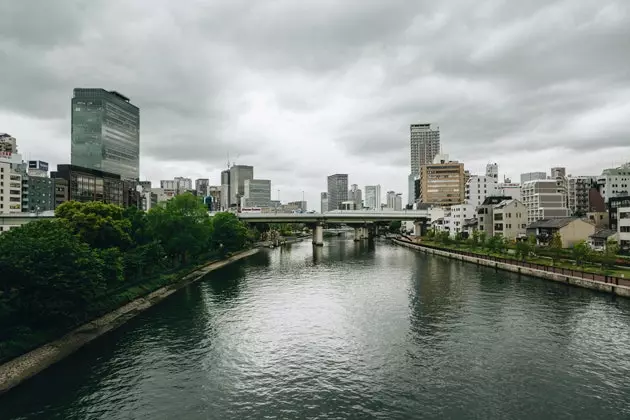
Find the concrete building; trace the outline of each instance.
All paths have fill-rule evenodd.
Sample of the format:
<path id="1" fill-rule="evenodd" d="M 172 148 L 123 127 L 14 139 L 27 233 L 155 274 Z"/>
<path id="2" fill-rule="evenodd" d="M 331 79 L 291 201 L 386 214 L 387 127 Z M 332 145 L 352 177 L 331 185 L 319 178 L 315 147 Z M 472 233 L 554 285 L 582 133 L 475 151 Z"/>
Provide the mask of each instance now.
<path id="1" fill-rule="evenodd" d="M 465 202 L 472 205 L 477 206 L 481 205 L 488 196 L 498 195 L 498 185 L 494 175 L 487 176 L 489 175 L 484 176 L 472 175 L 469 179 L 465 186 Z"/>
<path id="2" fill-rule="evenodd" d="M 260 208 L 269 208 L 271 203 L 271 180 L 248 179 L 244 179 L 244 192 L 241 198 L 241 208 L 248 208 L 255 207 Z"/>
<path id="3" fill-rule="evenodd" d="M 205 204 L 209 207 L 209 211 L 221 211 L 223 208 L 222 200 L 223 196 L 222 187 L 220 186 L 215 186 L 209 185 L 207 193 L 205 200 Z"/>
<path id="4" fill-rule="evenodd" d="M 493 179 L 495 184 L 499 183 L 498 172 L 498 164 L 496 163 L 488 163 L 486 166 L 486 172 L 485 176 L 488 178 Z"/>
<path id="5" fill-rule="evenodd" d="M 593 176 L 575 176 L 569 175 L 567 178 L 567 186 L 568 190 L 567 195 L 568 199 L 567 203 L 571 215 L 583 215 L 591 211 L 590 208 L 589 192 L 591 187 L 596 181 L 597 177 Z"/>
<path id="6" fill-rule="evenodd" d="M 616 207 L 616 218 L 618 222 L 616 224 L 616 229 L 613 230 L 618 234 L 619 243 L 620 251 L 626 253 L 630 252 L 630 206 L 626 206 L 622 207 Z"/>
<path id="7" fill-rule="evenodd" d="M 362 209 L 363 207 L 363 202 L 362 193 L 361 189 L 359 189 L 357 184 L 352 184 L 350 189 L 348 192 L 348 200 L 354 201 L 356 204 L 356 208 L 358 209 Z"/>
<path id="8" fill-rule="evenodd" d="M 123 196 L 124 184 L 120 175 L 92 169 L 71 165 L 64 164 L 62 165 L 57 165 L 57 171 L 52 171 L 51 176 L 56 184 L 67 185 L 67 200 L 83 202 L 96 201 L 123 206 Z"/>
<path id="9" fill-rule="evenodd" d="M 607 206 L 609 221 L 609 228 L 616 231 L 618 230 L 618 218 L 619 208 L 623 208 L 630 207 L 630 196 L 623 196 L 621 197 L 611 197 L 608 201 Z"/>
<path id="10" fill-rule="evenodd" d="M 596 226 L 596 232 L 592 235 L 590 235 L 587 241 L 588 245 L 595 251 L 605 251 L 607 247 L 609 241 L 620 243 L 619 234 L 617 231 L 605 228 L 599 230 Z M 626 237 L 626 249 L 629 249 L 628 246 L 630 243 Z M 620 247 L 621 250 L 621 244 Z"/>
<path id="11" fill-rule="evenodd" d="M 140 132 L 140 115 L 139 108 L 131 103 L 129 98 L 115 91 L 108 91 L 98 88 L 76 88 L 71 103 L 71 163 L 75 166 L 120 175 L 122 179 L 139 179 Z"/>
<path id="12" fill-rule="evenodd" d="M 29 160 L 27 167 L 27 173 L 29 176 L 42 177 L 48 177 L 48 170 L 49 166 L 47 162 L 36 160 Z"/>
<path id="13" fill-rule="evenodd" d="M 196 195 L 200 197 L 204 197 L 208 195 L 209 179 L 200 178 L 195 180 L 195 191 Z"/>
<path id="14" fill-rule="evenodd" d="M 386 194 L 386 208 L 390 210 L 394 210 L 396 205 L 396 195 L 397 195 L 395 191 L 388 191 Z"/>
<path id="15" fill-rule="evenodd" d="M 231 194 L 230 193 L 230 173 L 229 169 L 228 169 L 221 172 L 221 210 L 227 210 L 230 206 L 231 202 L 230 201 Z"/>
<path id="16" fill-rule="evenodd" d="M 346 200 L 348 201 L 343 201 L 340 205 L 340 210 L 358 210 L 357 205 L 356 207 L 356 202 L 352 200 Z"/>
<path id="17" fill-rule="evenodd" d="M 510 197 L 517 200 L 521 201 L 521 183 L 503 182 L 498 184 L 497 183 L 497 188 L 496 195 Z"/>
<path id="18" fill-rule="evenodd" d="M 419 200 L 420 203 L 444 206 L 450 206 L 463 203 L 465 199 L 464 168 L 463 163 L 448 160 L 448 155 L 438 155 L 433 163 L 421 166 L 420 176 L 417 183 Z"/>
<path id="19" fill-rule="evenodd" d="M 556 232 L 560 234 L 563 249 L 572 247 L 577 243 L 581 241 L 588 241 L 589 237 L 595 233 L 595 226 L 586 221 L 576 217 L 561 217 L 563 218 L 545 219 L 540 219 L 528 225 L 526 231 L 527 235 L 534 235 L 537 239 L 538 245 L 544 245 L 548 244 L 552 237 Z"/>
<path id="20" fill-rule="evenodd" d="M 233 165 L 230 169 L 230 206 L 242 204 L 240 198 L 244 196 L 245 192 L 245 181 L 254 179 L 254 170 L 253 166 L 241 165 Z"/>
<path id="21" fill-rule="evenodd" d="M 607 203 L 611 197 L 621 197 L 630 195 L 630 162 L 615 168 L 604 169 L 599 177 L 597 177 L 597 183 L 599 186 L 600 194 L 604 197 L 604 201 Z"/>
<path id="22" fill-rule="evenodd" d="M 170 192 L 174 192 L 173 196 L 176 195 L 182 194 L 188 191 L 193 191 L 192 183 L 192 179 L 183 177 L 176 177 L 172 180 L 160 180 L 160 188 L 170 193 L 166 195 L 171 196 Z"/>
<path id="23" fill-rule="evenodd" d="M 459 205 L 454 205 L 449 208 L 445 209 L 444 223 L 451 235 L 454 236 L 458 233 L 462 234 L 465 220 L 475 217 L 475 206 L 471 204 L 457 204 Z"/>
<path id="24" fill-rule="evenodd" d="M 23 192 L 22 211 L 25 212 L 37 212 L 50 211 L 55 209 L 55 200 L 54 183 L 52 179 L 46 176 L 40 176 L 22 175 Z"/>
<path id="25" fill-rule="evenodd" d="M 523 202 L 527 208 L 528 220 L 528 224 L 542 219 L 565 218 L 569 216 L 569 212 L 566 201 L 567 197 L 565 185 L 560 179 L 552 179 L 542 180 L 538 180 L 526 181 L 522 186 L 521 190 Z"/>
<path id="26" fill-rule="evenodd" d="M 552 167 L 550 171 L 550 178 L 554 179 L 561 178 L 566 178 L 566 168 L 564 167 Z"/>
<path id="27" fill-rule="evenodd" d="M 292 202 L 287 202 L 286 206 L 294 208 L 296 212 L 297 211 L 305 212 L 308 210 L 306 201 L 294 201 Z"/>
<path id="28" fill-rule="evenodd" d="M 410 124 L 410 130 L 411 174 L 416 175 L 420 173 L 420 169 L 422 165 L 431 164 L 438 153 L 440 153 L 440 132 L 438 127 L 426 123 L 424 124 Z"/>
<path id="29" fill-rule="evenodd" d="M 18 213 L 22 212 L 22 175 L 12 169 L 10 163 L 0 161 L 0 214 L 5 213 Z"/>
<path id="30" fill-rule="evenodd" d="M 401 211 L 402 209 L 402 193 L 397 193 L 395 197 L 394 206 L 394 210 L 397 211 Z"/>
<path id="31" fill-rule="evenodd" d="M 326 192 L 321 192 L 320 197 L 320 206 L 321 210 L 320 211 L 321 213 L 325 213 L 327 212 L 329 208 L 328 199 L 328 193 Z"/>
<path id="32" fill-rule="evenodd" d="M 329 211 L 339 209 L 342 202 L 348 201 L 348 174 L 334 174 L 327 177 L 327 186 L 328 208 Z"/>
<path id="33" fill-rule="evenodd" d="M 492 214 L 492 235 L 499 235 L 510 240 L 525 236 L 527 224 L 527 209 L 523 203 L 515 199 L 509 199 L 501 202 L 493 207 Z"/>
<path id="34" fill-rule="evenodd" d="M 494 212 L 495 206 L 507 200 L 511 200 L 511 197 L 501 196 L 490 196 L 485 199 L 481 206 L 477 206 L 476 213 L 477 213 L 478 229 L 481 232 L 486 232 L 488 236 L 494 235 Z"/>
<path id="35" fill-rule="evenodd" d="M 380 210 L 380 206 L 382 197 L 381 192 L 381 185 L 373 185 L 371 186 L 365 186 L 365 207 L 371 210 Z"/>
<path id="36" fill-rule="evenodd" d="M 530 173 L 525 173 L 521 174 L 520 179 L 520 181 L 521 185 L 526 182 L 536 180 L 543 180 L 547 179 L 547 176 L 545 172 L 528 172 Z"/>

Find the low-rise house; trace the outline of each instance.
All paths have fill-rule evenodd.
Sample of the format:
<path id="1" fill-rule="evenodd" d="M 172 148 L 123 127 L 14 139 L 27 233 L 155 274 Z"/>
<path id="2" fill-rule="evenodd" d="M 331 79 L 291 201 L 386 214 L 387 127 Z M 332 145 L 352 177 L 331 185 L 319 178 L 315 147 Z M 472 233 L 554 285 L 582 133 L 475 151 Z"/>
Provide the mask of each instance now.
<path id="1" fill-rule="evenodd" d="M 488 196 L 481 205 L 477 207 L 478 230 L 486 232 L 488 236 L 494 235 L 493 228 L 494 224 L 493 219 L 493 211 L 495 206 L 506 200 L 512 199 L 512 197 L 504 196 Z"/>
<path id="2" fill-rule="evenodd" d="M 609 241 L 618 241 L 618 235 L 615 230 L 607 229 L 601 229 L 590 235 L 587 242 L 592 249 L 596 251 L 605 251 L 607 245 Z"/>
<path id="3" fill-rule="evenodd" d="M 565 218 L 542 219 L 534 222 L 527 226 L 526 231 L 526 235 L 535 235 L 538 245 L 544 245 L 548 244 L 554 234 L 559 232 L 563 248 L 569 248 L 581 241 L 587 241 L 589 237 L 595 233 L 595 226 L 587 221 L 576 217 L 563 217 Z"/>
<path id="4" fill-rule="evenodd" d="M 609 216 L 607 210 L 602 212 L 590 212 L 586 213 L 586 217 L 591 223 L 595 225 L 597 229 L 609 229 Z"/>

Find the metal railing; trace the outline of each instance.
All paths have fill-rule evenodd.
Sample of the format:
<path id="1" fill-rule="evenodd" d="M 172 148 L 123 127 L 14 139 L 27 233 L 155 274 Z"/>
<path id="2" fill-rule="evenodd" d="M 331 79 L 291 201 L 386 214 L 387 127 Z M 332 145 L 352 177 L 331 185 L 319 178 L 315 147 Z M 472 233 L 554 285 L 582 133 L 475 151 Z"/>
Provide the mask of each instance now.
<path id="1" fill-rule="evenodd" d="M 575 277 L 587 280 L 595 281 L 603 283 L 626 286 L 630 287 L 630 279 L 583 271 L 534 263 L 517 259 L 499 257 L 442 247 L 409 241 L 398 238 L 397 240 L 418 246 L 456 254 L 476 258 L 482 260 L 486 260 L 518 266 L 553 273 Z"/>

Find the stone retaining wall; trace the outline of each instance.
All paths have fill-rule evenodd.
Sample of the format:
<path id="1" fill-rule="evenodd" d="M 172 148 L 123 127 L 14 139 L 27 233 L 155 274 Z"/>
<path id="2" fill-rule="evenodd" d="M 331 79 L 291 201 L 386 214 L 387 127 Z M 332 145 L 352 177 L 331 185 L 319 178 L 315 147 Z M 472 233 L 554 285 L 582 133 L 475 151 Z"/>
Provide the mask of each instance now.
<path id="1" fill-rule="evenodd" d="M 396 244 L 430 254 L 437 255 L 485 266 L 549 280 L 590 289 L 614 294 L 619 296 L 630 297 L 630 287 L 601 282 L 552 272 L 495 261 L 483 258 L 483 256 L 473 257 L 436 249 L 396 239 L 391 240 Z"/>
<path id="2" fill-rule="evenodd" d="M 236 261 L 250 256 L 258 252 L 258 247 L 234 255 L 224 260 L 211 263 L 192 272 L 176 283 L 165 286 L 141 298 L 135 300 L 91 322 L 83 325 L 65 335 L 59 339 L 44 345 L 30 352 L 16 358 L 0 366 L 0 395 L 73 353 L 88 343 L 123 324 L 146 309 L 156 304 L 180 289 L 202 278 L 210 272 Z"/>

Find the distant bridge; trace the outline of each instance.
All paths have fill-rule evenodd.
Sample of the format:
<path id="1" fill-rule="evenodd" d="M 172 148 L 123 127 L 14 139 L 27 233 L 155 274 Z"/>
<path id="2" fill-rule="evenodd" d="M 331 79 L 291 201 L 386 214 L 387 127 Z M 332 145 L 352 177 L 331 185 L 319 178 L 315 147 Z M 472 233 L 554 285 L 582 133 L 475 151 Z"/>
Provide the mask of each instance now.
<path id="1" fill-rule="evenodd" d="M 313 230 L 313 245 L 323 246 L 323 225 L 328 224 L 346 224 L 355 227 L 355 241 L 367 239 L 374 230 L 369 228 L 377 224 L 394 221 L 413 221 L 417 226 L 418 233 L 426 228 L 426 223 L 430 221 L 430 213 L 426 210 L 416 210 L 394 211 L 362 211 L 337 211 L 322 213 L 298 213 L 294 214 L 282 213 L 240 213 L 236 216 L 241 220 L 250 223 L 303 223 L 309 225 Z"/>

